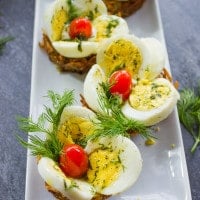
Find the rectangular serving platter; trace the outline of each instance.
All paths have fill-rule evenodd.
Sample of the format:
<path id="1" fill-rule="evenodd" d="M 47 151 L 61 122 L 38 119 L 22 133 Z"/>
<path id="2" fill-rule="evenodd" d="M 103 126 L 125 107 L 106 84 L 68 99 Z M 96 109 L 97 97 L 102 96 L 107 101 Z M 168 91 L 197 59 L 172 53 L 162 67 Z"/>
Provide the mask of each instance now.
<path id="1" fill-rule="evenodd" d="M 191 194 L 183 144 L 177 110 L 175 109 L 171 115 L 165 120 L 159 124 L 160 131 L 155 135 L 158 139 L 155 145 L 146 147 L 144 144 L 144 140 L 139 137 L 133 138 L 141 153 L 143 160 L 143 167 L 142 172 L 136 184 L 125 192 L 109 199 L 112 200 L 173 200 L 191 200 Z M 31 96 L 30 109 L 30 114 L 35 120 L 43 110 L 43 105 L 48 105 L 48 101 L 44 97 L 49 89 L 60 93 L 67 89 L 75 91 L 76 104 L 80 104 L 80 95 L 83 91 L 83 82 L 86 75 L 82 75 L 70 73 L 60 73 L 53 64 L 49 61 L 47 56 L 40 48 L 38 44 L 42 36 L 42 21 L 45 7 L 54 0 L 35 0 L 35 16 L 33 42 L 32 71 Z M 130 32 L 139 37 L 154 37 L 161 41 L 165 48 L 166 58 L 166 67 L 170 72 L 170 69 L 165 42 L 160 14 L 158 2 L 157 0 L 148 0 L 138 12 L 126 19 L 130 28 Z M 44 186 L 44 182 L 38 173 L 36 160 L 28 150 L 27 157 L 26 188 L 25 200 L 54 200 L 53 196 L 47 192 Z"/>

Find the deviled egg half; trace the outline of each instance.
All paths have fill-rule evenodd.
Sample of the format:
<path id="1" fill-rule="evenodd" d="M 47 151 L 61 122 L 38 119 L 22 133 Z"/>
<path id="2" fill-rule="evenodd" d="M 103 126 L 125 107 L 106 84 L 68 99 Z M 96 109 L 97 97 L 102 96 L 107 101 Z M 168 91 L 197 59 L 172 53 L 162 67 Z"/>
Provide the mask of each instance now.
<path id="1" fill-rule="evenodd" d="M 38 165 L 38 169 L 41 176 L 49 186 L 70 200 L 92 200 L 99 199 L 100 196 L 108 197 L 120 193 L 129 188 L 135 183 L 138 178 L 142 168 L 142 159 L 139 151 L 136 145 L 128 138 L 118 135 L 120 136 L 108 137 L 100 137 L 93 141 L 89 140 L 85 146 L 84 150 L 87 155 L 89 164 L 87 170 L 83 176 L 76 178 L 66 175 L 63 171 L 58 163 L 49 158 L 45 157 L 40 158 Z M 60 120 L 58 132 L 58 137 L 61 143 L 70 144 L 78 143 L 82 138 L 89 134 L 91 134 L 94 129 L 91 120 L 95 120 L 95 114 L 89 109 L 78 106 L 69 106 L 64 109 Z"/>
<path id="2" fill-rule="evenodd" d="M 45 13 L 44 24 L 44 32 L 49 38 L 54 49 L 61 55 L 65 57 L 72 58 L 81 58 L 96 54 L 100 41 L 106 38 L 108 38 L 121 32 L 128 33 L 129 31 L 127 24 L 125 20 L 119 17 L 111 15 L 107 15 L 107 9 L 102 0 L 94 0 L 90 1 L 86 0 L 56 0 L 51 4 L 49 5 Z"/>
<path id="3" fill-rule="evenodd" d="M 118 35 L 106 40 L 103 45 L 99 49 L 97 55 L 97 64 L 93 65 L 86 77 L 84 83 L 84 97 L 90 108 L 97 112 L 101 112 L 102 109 L 99 103 L 99 90 L 101 90 L 100 83 L 107 82 L 112 74 L 117 71 L 124 70 L 131 76 L 132 80 L 131 88 L 129 97 L 124 101 L 121 108 L 124 115 L 128 118 L 137 120 L 148 126 L 154 125 L 168 117 L 173 110 L 179 98 L 179 94 L 171 82 L 163 78 L 158 78 L 162 71 L 165 65 L 165 56 L 164 49 L 159 41 L 154 38 L 139 38 L 133 35 Z"/>
<path id="4" fill-rule="evenodd" d="M 99 49 L 97 55 L 97 64 L 101 66 L 105 72 L 106 76 L 110 76 L 113 72 L 117 70 L 124 69 L 128 71 L 131 75 L 133 79 L 153 79 L 159 75 L 163 69 L 165 62 L 164 50 L 161 44 L 157 39 L 153 38 L 144 38 L 142 39 L 132 35 L 123 34 L 123 35 L 114 36 L 109 39 L 103 42 L 103 43 Z"/>
<path id="5" fill-rule="evenodd" d="M 137 85 L 135 85 L 129 97 L 129 99 L 122 107 L 122 111 L 126 117 L 137 120 L 142 122 L 147 126 L 149 126 L 154 125 L 163 120 L 166 119 L 173 110 L 176 105 L 177 101 L 179 98 L 179 94 L 172 84 L 172 83 L 167 80 L 168 79 L 161 78 L 157 78 L 151 81 L 147 80 L 147 79 L 139 81 Z"/>

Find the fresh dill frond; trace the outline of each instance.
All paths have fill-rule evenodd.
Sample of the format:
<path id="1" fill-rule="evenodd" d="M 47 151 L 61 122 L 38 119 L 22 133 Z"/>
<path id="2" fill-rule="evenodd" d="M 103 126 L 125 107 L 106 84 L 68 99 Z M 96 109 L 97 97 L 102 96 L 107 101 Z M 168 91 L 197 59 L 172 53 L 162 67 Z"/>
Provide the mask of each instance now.
<path id="1" fill-rule="evenodd" d="M 24 139 L 19 136 L 17 136 L 17 138 L 21 145 L 26 148 L 30 149 L 32 155 L 35 156 L 41 156 L 50 158 L 57 162 L 58 162 L 59 156 L 62 150 L 63 146 L 63 144 L 59 141 L 57 137 L 53 136 L 54 133 L 50 133 L 52 134 L 51 136 L 44 140 L 39 137 L 40 136 L 34 135 L 29 135 L 29 141 L 27 142 L 23 140 Z"/>
<path id="2" fill-rule="evenodd" d="M 118 112 L 113 113 L 110 115 L 103 113 L 97 113 L 97 121 L 92 122 L 95 124 L 96 128 L 93 134 L 88 137 L 91 139 L 95 139 L 102 136 L 109 136 L 111 137 L 117 135 L 122 135 L 126 137 L 130 137 L 130 134 L 133 133 L 138 133 L 143 137 L 147 139 L 152 137 L 150 129 L 149 129 L 141 123 L 135 120 L 129 119 L 127 119 L 120 111 Z"/>
<path id="3" fill-rule="evenodd" d="M 105 113 L 109 114 L 112 110 L 113 114 L 116 110 L 118 112 L 120 109 L 122 103 L 122 99 L 117 95 L 112 95 L 109 91 L 112 85 L 108 83 L 104 82 L 102 82 L 101 84 L 100 82 L 100 87 L 98 91 L 99 102 L 98 102 L 102 111 Z"/>
<path id="4" fill-rule="evenodd" d="M 101 136 L 109 136 L 122 135 L 128 137 L 130 137 L 131 132 L 132 133 L 138 133 L 143 137 L 147 139 L 154 137 L 151 134 L 151 130 L 142 123 L 138 121 L 130 119 L 129 119 L 123 114 L 121 110 L 122 102 L 121 98 L 117 95 L 111 95 L 109 91 L 110 85 L 107 83 L 102 83 L 100 84 L 99 95 L 99 103 L 102 110 L 102 112 L 96 113 L 97 118 L 93 122 L 96 128 L 93 134 L 88 137 L 90 139 L 95 139 Z"/>
<path id="5" fill-rule="evenodd" d="M 187 88 L 189 89 L 183 89 L 180 93 L 180 99 L 177 104 L 180 122 L 182 123 L 187 130 L 192 136 L 194 140 L 194 143 L 191 149 L 191 152 L 194 153 L 197 147 L 200 143 L 200 82 L 198 87 L 197 94 L 195 94 L 194 90 Z"/>
<path id="6" fill-rule="evenodd" d="M 73 91 L 64 91 L 63 95 L 60 95 L 52 91 L 48 91 L 47 98 L 49 98 L 50 99 L 52 104 L 52 108 L 50 107 L 44 106 L 44 111 L 38 118 L 37 122 L 34 122 L 32 118 L 28 117 L 29 118 L 21 117 L 17 117 L 17 120 L 20 131 L 21 130 L 24 132 L 29 133 L 29 138 L 28 142 L 23 140 L 23 138 L 17 135 L 17 138 L 21 145 L 31 150 L 31 154 L 35 156 L 39 156 L 48 157 L 52 159 L 57 162 L 63 147 L 63 145 L 59 140 L 57 136 L 57 132 L 60 119 L 62 113 L 65 106 L 69 106 L 73 104 L 74 98 L 74 96 Z M 44 139 L 41 139 L 41 134 L 44 134 L 42 135 Z M 34 133 L 35 134 L 30 134 L 30 133 Z"/>
<path id="7" fill-rule="evenodd" d="M 59 123 L 60 122 L 60 118 L 63 111 L 64 107 L 72 105 L 74 102 L 74 95 L 73 91 L 65 91 L 62 96 L 50 90 L 48 93 L 47 97 L 51 100 L 53 108 L 53 109 L 49 107 L 45 106 L 46 113 L 44 114 L 46 119 L 53 125 L 53 130 L 56 131 Z"/>
<path id="8" fill-rule="evenodd" d="M 29 132 L 35 132 L 48 133 L 49 135 L 50 131 L 45 128 L 45 122 L 46 118 L 44 113 L 43 113 L 38 117 L 38 121 L 37 122 L 33 122 L 33 119 L 30 117 L 27 118 L 19 116 L 15 119 L 17 120 L 19 129 L 23 131 L 28 133 Z"/>
<path id="9" fill-rule="evenodd" d="M 9 36 L 5 37 L 0 38 L 0 55 L 5 47 L 6 43 L 14 39 L 13 37 Z"/>
<path id="10" fill-rule="evenodd" d="M 67 3 L 69 7 L 68 15 L 69 14 L 68 18 L 68 22 L 72 22 L 71 21 L 79 16 L 78 14 L 78 10 L 76 6 L 75 8 L 75 6 L 72 1 L 73 0 L 67 0 Z"/>

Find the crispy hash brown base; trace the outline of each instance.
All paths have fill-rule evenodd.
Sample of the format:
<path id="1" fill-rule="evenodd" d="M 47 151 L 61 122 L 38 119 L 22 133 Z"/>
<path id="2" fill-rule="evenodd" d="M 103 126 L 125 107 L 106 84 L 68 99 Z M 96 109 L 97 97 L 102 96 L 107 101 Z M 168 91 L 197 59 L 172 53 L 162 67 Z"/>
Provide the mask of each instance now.
<path id="1" fill-rule="evenodd" d="M 107 7 L 109 13 L 112 14 L 117 15 L 123 17 L 127 17 L 134 13 L 135 12 L 142 7 L 143 4 L 145 0 L 103 0 Z"/>
<path id="2" fill-rule="evenodd" d="M 90 69 L 92 65 L 96 63 L 96 55 L 91 55 L 87 57 L 81 58 L 68 58 L 61 55 L 54 49 L 50 40 L 46 34 L 43 34 L 43 38 L 41 42 L 39 44 L 40 47 L 47 53 L 50 60 L 52 62 L 57 66 L 60 71 L 64 72 L 64 71 L 80 73 L 81 74 L 86 72 Z"/>

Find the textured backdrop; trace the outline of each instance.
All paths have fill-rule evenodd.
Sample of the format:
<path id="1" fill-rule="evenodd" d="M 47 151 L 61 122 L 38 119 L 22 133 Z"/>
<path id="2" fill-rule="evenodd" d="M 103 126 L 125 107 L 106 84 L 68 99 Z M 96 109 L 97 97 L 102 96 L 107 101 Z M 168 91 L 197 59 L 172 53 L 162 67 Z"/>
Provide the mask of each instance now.
<path id="1" fill-rule="evenodd" d="M 17 126 L 15 119 L 17 113 L 27 116 L 29 112 L 29 101 L 31 81 L 31 66 L 33 27 L 34 12 L 34 0 L 0 0 L 0 36 L 5 36 L 10 35 L 16 38 L 7 44 L 0 58 L 0 200 L 24 200 L 25 184 L 26 162 L 26 150 L 21 147 L 16 141 L 15 136 L 17 132 Z M 197 84 L 197 80 L 200 80 L 200 39 L 199 35 L 200 31 L 200 0 L 195 0 L 191 1 L 185 0 L 170 0 L 166 1 L 160 0 L 160 6 L 162 19 L 171 68 L 174 79 L 179 81 L 180 88 L 187 87 L 192 87 L 196 88 Z M 189 175 L 193 200 L 200 200 L 199 182 L 200 178 L 200 148 L 198 148 L 195 154 L 191 156 L 190 149 L 193 141 L 190 135 L 182 127 L 182 132 Z"/>

